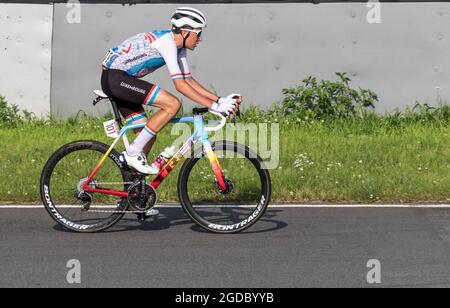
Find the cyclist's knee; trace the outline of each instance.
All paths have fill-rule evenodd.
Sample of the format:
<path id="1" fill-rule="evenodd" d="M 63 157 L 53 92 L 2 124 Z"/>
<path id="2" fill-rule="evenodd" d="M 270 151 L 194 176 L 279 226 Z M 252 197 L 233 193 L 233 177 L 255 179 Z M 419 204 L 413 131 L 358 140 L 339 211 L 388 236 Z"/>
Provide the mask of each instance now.
<path id="1" fill-rule="evenodd" d="M 176 115 L 181 108 L 182 105 L 180 100 L 176 97 L 174 96 L 172 96 L 169 100 L 166 106 L 167 106 L 166 111 L 167 112 L 173 117 Z"/>

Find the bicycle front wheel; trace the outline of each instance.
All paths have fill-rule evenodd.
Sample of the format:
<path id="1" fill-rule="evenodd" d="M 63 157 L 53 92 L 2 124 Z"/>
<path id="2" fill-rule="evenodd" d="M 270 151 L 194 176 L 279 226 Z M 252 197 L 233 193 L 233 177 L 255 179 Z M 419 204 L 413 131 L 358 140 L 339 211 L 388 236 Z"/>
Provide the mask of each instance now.
<path id="1" fill-rule="evenodd" d="M 180 201 L 187 215 L 198 225 L 211 232 L 218 233 L 235 233 L 246 229 L 253 225 L 264 213 L 270 201 L 271 193 L 271 182 L 270 175 L 260 157 L 247 147 L 238 143 L 223 141 L 212 143 L 212 148 L 219 161 L 228 189 L 224 191 L 220 189 L 212 169 L 211 164 L 204 150 L 200 149 L 193 157 L 185 161 L 180 172 L 178 183 L 178 190 Z"/>
<path id="2" fill-rule="evenodd" d="M 63 146 L 52 155 L 42 171 L 40 188 L 42 201 L 51 217 L 62 226 L 75 232 L 96 232 L 104 230 L 116 223 L 124 214 L 128 207 L 127 198 L 95 193 L 85 193 L 82 188 L 88 177 L 102 158 L 107 153 L 109 146 L 96 141 L 78 141 Z M 95 188 L 103 188 L 121 191 L 126 191 L 130 183 L 129 174 L 121 166 L 118 153 L 113 150 L 108 156 L 88 186 Z"/>

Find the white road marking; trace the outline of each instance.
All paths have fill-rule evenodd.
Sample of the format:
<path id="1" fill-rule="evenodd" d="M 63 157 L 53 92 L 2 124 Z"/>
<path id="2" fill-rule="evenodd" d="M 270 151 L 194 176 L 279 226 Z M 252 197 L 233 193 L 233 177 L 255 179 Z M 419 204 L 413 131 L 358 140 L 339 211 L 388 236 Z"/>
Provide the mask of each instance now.
<path id="1" fill-rule="evenodd" d="M 450 208 L 450 204 L 271 204 L 268 208 Z M 42 205 L 0 205 L 0 209 L 42 209 L 45 207 Z M 168 208 L 181 207 L 181 204 L 158 204 L 154 207 L 161 208 Z M 80 205 L 60 205 L 59 208 L 80 208 Z M 113 206 L 93 206 L 90 208 L 116 208 Z M 203 205 L 200 207 L 209 207 L 209 205 Z M 251 205 L 252 208 L 256 205 Z M 244 207 L 251 207 L 249 206 L 241 206 Z M 233 207 L 232 205 L 230 206 L 227 207 Z"/>

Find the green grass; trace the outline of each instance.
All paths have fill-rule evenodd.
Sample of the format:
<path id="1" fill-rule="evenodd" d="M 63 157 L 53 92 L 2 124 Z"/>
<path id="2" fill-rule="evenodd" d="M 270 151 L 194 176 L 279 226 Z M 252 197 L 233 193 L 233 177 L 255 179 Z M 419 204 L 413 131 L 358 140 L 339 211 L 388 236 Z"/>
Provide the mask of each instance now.
<path id="1" fill-rule="evenodd" d="M 279 163 L 275 169 L 270 170 L 273 186 L 273 202 L 450 202 L 450 127 L 438 121 L 412 121 L 375 117 L 364 120 L 326 121 L 284 123 L 280 125 L 280 136 Z M 24 123 L 17 127 L 0 127 L 0 139 L 3 145 L 0 151 L 0 203 L 29 203 L 40 202 L 39 191 L 40 173 L 46 161 L 53 152 L 65 143 L 82 139 L 92 139 L 109 143 L 113 140 L 106 137 L 100 121 L 91 119 L 77 123 L 73 120 L 65 122 L 56 122 Z M 159 188 L 158 192 L 160 201 L 177 201 L 176 183 L 181 163 Z M 170 125 L 158 135 L 158 140 L 150 156 L 150 161 L 177 137 L 170 134 Z M 241 175 L 240 170 L 246 169 L 237 165 L 223 167 L 231 173 Z M 198 196 L 202 195 L 199 187 Z"/>
<path id="2" fill-rule="evenodd" d="M 274 183 L 278 187 L 275 196 L 284 200 L 301 201 L 349 202 L 399 202 L 450 201 L 450 131 L 448 127 L 420 124 L 412 124 L 394 129 L 381 123 L 369 123 L 351 121 L 330 127 L 320 124 L 307 127 L 291 127 L 283 131 L 281 143 L 284 150 L 281 168 L 273 171 Z"/>

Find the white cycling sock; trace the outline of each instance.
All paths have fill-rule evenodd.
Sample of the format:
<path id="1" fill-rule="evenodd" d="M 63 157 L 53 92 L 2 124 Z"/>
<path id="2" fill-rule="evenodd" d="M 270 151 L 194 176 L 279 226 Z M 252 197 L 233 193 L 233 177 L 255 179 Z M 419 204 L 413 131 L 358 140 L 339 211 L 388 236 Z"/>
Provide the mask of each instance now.
<path id="1" fill-rule="evenodd" d="M 156 134 L 156 132 L 151 129 L 147 126 L 144 127 L 144 128 L 136 138 L 135 140 L 130 146 L 127 152 L 129 156 L 134 156 L 139 154 L 143 152 L 146 145 Z"/>

